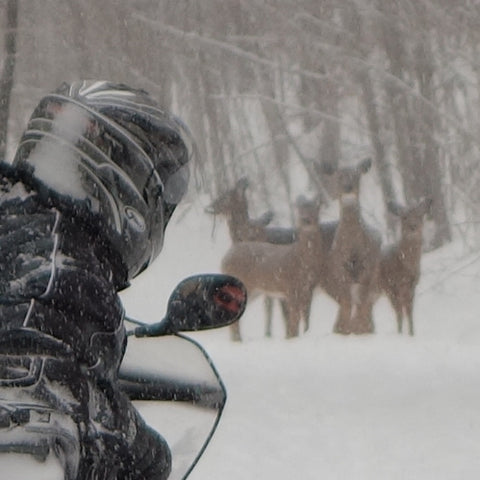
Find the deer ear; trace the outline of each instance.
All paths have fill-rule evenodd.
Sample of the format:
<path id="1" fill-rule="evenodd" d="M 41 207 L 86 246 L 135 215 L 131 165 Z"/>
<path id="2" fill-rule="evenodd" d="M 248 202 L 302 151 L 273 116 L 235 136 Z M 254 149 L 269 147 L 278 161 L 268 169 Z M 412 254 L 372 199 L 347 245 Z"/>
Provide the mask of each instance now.
<path id="1" fill-rule="evenodd" d="M 404 210 L 404 208 L 400 205 L 397 203 L 393 201 L 389 201 L 387 204 L 388 210 L 393 214 L 397 216 L 401 216 L 403 214 Z"/>
<path id="2" fill-rule="evenodd" d="M 363 160 L 362 160 L 359 166 L 359 169 L 364 173 L 368 172 L 370 169 L 372 164 L 372 160 L 371 158 L 367 158 Z"/>
<path id="3" fill-rule="evenodd" d="M 273 220 L 274 216 L 274 212 L 273 212 L 270 210 L 267 211 L 259 217 L 258 222 L 260 225 L 265 226 L 269 224 Z"/>

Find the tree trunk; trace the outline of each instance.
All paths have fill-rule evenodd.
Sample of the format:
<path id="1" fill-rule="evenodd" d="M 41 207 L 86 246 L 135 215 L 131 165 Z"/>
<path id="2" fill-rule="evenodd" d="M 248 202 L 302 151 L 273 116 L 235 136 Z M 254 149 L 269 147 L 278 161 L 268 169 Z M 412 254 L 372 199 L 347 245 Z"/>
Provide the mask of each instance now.
<path id="1" fill-rule="evenodd" d="M 419 117 L 422 122 L 420 133 L 423 146 L 424 144 L 423 161 L 426 182 L 425 187 L 425 196 L 432 198 L 433 202 L 431 216 L 435 225 L 435 234 L 430 246 L 433 248 L 437 248 L 451 241 L 451 233 L 446 208 L 442 185 L 442 174 L 439 162 L 439 147 L 436 141 L 437 122 L 432 111 L 424 106 L 419 113 Z M 421 93 L 424 99 L 430 104 L 434 104 L 433 81 L 434 66 L 431 63 L 432 53 L 429 47 L 428 40 L 426 38 L 417 46 L 416 53 L 416 71 Z"/>
<path id="2" fill-rule="evenodd" d="M 370 134 L 370 138 L 372 143 L 375 154 L 375 161 L 379 175 L 381 188 L 385 202 L 395 200 L 395 195 L 391 173 L 386 160 L 385 150 L 382 138 L 381 126 L 381 122 L 378 110 L 376 104 L 376 99 L 372 81 L 368 71 L 364 70 L 358 74 L 360 81 Z M 386 218 L 387 223 L 387 227 L 390 232 L 394 231 L 394 222 L 389 214 Z"/>
<path id="3" fill-rule="evenodd" d="M 288 199 L 291 200 L 291 194 L 290 177 L 288 169 L 288 151 L 289 144 L 288 140 L 283 132 L 283 123 L 278 105 L 275 102 L 276 95 L 275 92 L 274 78 L 275 72 L 263 69 L 259 72 L 260 78 L 262 95 L 261 106 L 271 138 L 275 166 L 284 186 Z"/>
<path id="4" fill-rule="evenodd" d="M 341 114 L 339 111 L 339 95 L 338 88 L 333 81 L 328 80 L 317 90 L 322 90 L 317 95 L 320 107 L 328 116 L 329 118 L 324 119 L 322 133 L 319 158 L 315 159 L 321 164 L 326 164 L 330 166 L 335 170 L 338 168 L 341 155 L 341 127 L 340 120 Z M 338 194 L 336 184 L 327 180 L 322 182 L 322 186 L 331 198 L 335 198 Z"/>
<path id="5" fill-rule="evenodd" d="M 435 104 L 432 81 L 434 72 L 433 57 L 426 33 L 418 44 L 411 55 L 404 45 L 405 39 L 402 32 L 389 23 L 382 25 L 382 35 L 385 52 L 389 61 L 391 74 L 401 84 L 408 83 L 416 86 L 412 87 L 418 89 L 423 98 L 419 100 L 410 95 L 389 78 L 384 82 L 391 113 L 399 162 L 399 170 L 402 176 L 405 197 L 410 202 L 414 202 L 425 196 L 433 199 L 432 215 L 435 225 L 435 235 L 430 247 L 435 248 L 450 240 L 451 235 L 442 188 L 442 176 L 439 164 L 439 146 L 436 141 L 442 135 L 434 135 L 438 126 L 434 113 L 427 105 Z M 428 26 L 424 25 L 419 30 L 426 31 Z M 410 72 L 407 83 L 406 72 Z M 420 14 L 416 17 L 421 21 Z"/>
<path id="6" fill-rule="evenodd" d="M 17 26 L 18 28 L 18 0 L 8 0 L 7 5 L 6 19 L 7 21 L 5 39 L 5 45 L 6 55 L 2 73 L 0 79 L 0 159 L 4 161 L 7 147 L 8 124 L 10 107 L 10 101 L 13 84 L 16 56 Z"/>

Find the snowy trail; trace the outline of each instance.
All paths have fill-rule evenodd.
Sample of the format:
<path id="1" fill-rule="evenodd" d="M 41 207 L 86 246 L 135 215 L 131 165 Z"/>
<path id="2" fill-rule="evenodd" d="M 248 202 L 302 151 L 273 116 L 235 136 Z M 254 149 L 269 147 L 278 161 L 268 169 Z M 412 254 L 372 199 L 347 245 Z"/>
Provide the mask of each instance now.
<path id="1" fill-rule="evenodd" d="M 375 311 L 376 334 L 364 337 L 341 337 L 331 333 L 336 308 L 332 301 L 318 294 L 312 307 L 313 314 L 311 331 L 297 339 L 287 341 L 283 339 L 282 321 L 277 310 L 273 340 L 263 338 L 263 311 L 260 299 L 251 304 L 242 320 L 245 341 L 241 344 L 231 343 L 227 330 L 198 333 L 196 337 L 212 357 L 227 387 L 229 396 L 226 409 L 215 436 L 190 478 L 194 480 L 221 479 L 312 480 L 320 478 L 331 480 L 353 479 L 357 480 L 398 479 L 441 480 L 476 479 L 480 473 L 480 310 L 480 265 L 477 257 L 463 258 L 455 245 L 425 257 L 415 310 L 416 337 L 398 336 L 392 311 L 384 298 L 378 302 Z M 144 319 L 158 319 L 169 291 L 180 278 L 196 272 L 215 271 L 228 240 L 224 232 L 218 232 L 215 241 L 192 221 L 188 237 L 173 232 L 157 265 L 125 295 L 126 310 Z M 166 278 L 165 271 L 169 271 L 168 284 L 159 285 L 151 278 Z"/>
<path id="2" fill-rule="evenodd" d="M 407 478 L 434 479 L 474 478 L 480 471 L 479 445 L 480 441 L 480 387 L 478 381 L 480 355 L 474 347 L 453 348 L 441 343 L 417 344 L 405 338 L 336 338 L 332 336 L 300 339 L 287 344 L 283 341 L 256 341 L 234 347 L 217 343 L 208 346 L 229 389 L 229 403 L 216 436 L 193 475 L 193 479 L 214 478 L 310 479 L 324 478 L 333 479 L 402 479 Z"/>

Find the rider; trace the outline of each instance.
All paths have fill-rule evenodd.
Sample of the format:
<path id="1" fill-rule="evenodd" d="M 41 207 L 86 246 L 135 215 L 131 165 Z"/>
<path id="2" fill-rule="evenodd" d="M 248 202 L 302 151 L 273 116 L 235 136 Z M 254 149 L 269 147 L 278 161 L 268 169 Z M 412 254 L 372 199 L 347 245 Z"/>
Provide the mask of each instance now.
<path id="1" fill-rule="evenodd" d="M 50 403 L 66 394 L 54 390 L 59 383 L 69 390 L 69 406 L 62 411 L 75 419 L 80 446 L 76 456 L 64 451 L 61 457 L 68 479 L 85 478 L 163 479 L 168 477 L 171 466 L 170 451 L 164 439 L 146 425 L 117 384 L 117 374 L 126 344 L 123 308 L 117 293 L 150 264 L 162 248 L 165 226 L 187 187 L 193 144 L 188 130 L 178 119 L 159 108 L 145 91 L 103 81 L 78 81 L 62 86 L 39 102 L 21 139 L 12 165 L 0 164 L 0 249 L 3 258 L 0 268 L 0 356 L 6 344 L 1 338 L 28 339 L 41 352 L 49 351 L 58 363 L 61 356 L 72 366 L 70 370 L 52 368 L 44 374 L 42 391 L 36 387 L 32 395 Z M 51 342 L 63 345 L 57 352 L 49 350 Z M 78 465 L 71 459 L 79 457 Z"/>

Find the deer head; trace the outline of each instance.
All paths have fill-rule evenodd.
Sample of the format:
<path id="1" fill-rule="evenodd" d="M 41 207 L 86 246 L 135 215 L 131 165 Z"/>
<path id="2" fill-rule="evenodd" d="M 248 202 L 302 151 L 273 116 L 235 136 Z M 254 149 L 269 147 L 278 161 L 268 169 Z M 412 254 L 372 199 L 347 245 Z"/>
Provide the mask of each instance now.
<path id="1" fill-rule="evenodd" d="M 247 209 L 245 191 L 249 184 L 247 177 L 243 177 L 237 181 L 234 187 L 225 192 L 212 202 L 205 210 L 208 213 L 213 214 L 228 215 L 241 208 Z"/>
<path id="2" fill-rule="evenodd" d="M 367 173 L 370 169 L 372 164 L 371 158 L 366 158 L 356 165 L 340 168 L 336 168 L 329 164 L 322 164 L 320 170 L 323 173 L 327 175 L 334 175 L 336 176 L 335 180 L 337 185 L 337 193 L 342 203 L 349 202 L 358 202 L 360 186 L 360 180 L 363 174 Z"/>
<path id="3" fill-rule="evenodd" d="M 321 205 L 321 200 L 319 196 L 318 196 L 313 199 L 308 199 L 302 195 L 296 198 L 295 206 L 297 213 L 297 223 L 299 229 L 313 229 L 318 230 L 319 214 L 320 209 Z"/>
<path id="4" fill-rule="evenodd" d="M 392 201 L 387 204 L 389 212 L 401 218 L 401 229 L 402 237 L 405 237 L 415 235 L 422 235 L 424 216 L 430 211 L 432 203 L 432 198 L 424 198 L 415 205 L 410 207 L 402 206 Z"/>

